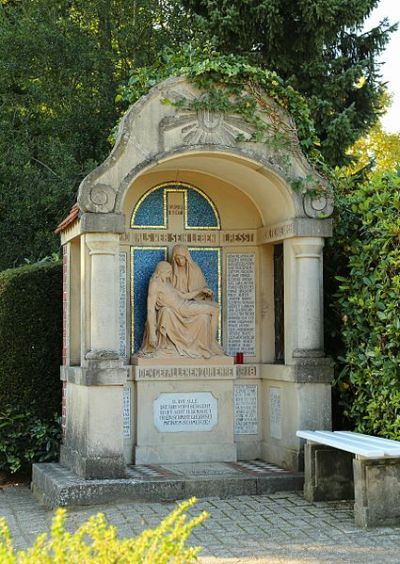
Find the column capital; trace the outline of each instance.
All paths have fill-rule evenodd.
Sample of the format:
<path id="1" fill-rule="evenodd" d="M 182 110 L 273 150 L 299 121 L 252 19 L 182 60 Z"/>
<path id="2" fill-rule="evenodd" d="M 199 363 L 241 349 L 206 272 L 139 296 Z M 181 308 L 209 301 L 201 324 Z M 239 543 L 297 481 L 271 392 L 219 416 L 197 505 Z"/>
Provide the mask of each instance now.
<path id="1" fill-rule="evenodd" d="M 86 243 L 89 250 L 89 255 L 115 255 L 119 250 L 119 235 L 112 233 L 91 233 L 86 235 Z"/>
<path id="2" fill-rule="evenodd" d="M 321 237 L 301 237 L 293 239 L 293 248 L 295 255 L 296 259 L 305 258 L 315 258 L 320 259 L 324 245 L 324 239 Z"/>

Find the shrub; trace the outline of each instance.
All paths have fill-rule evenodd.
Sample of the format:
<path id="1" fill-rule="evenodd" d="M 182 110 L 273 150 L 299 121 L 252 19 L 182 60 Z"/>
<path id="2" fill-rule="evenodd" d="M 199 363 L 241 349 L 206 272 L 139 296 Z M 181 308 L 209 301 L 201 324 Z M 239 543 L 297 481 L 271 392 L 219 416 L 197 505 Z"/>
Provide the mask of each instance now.
<path id="1" fill-rule="evenodd" d="M 50 462 L 58 459 L 59 449 L 62 434 L 61 429 L 60 418 L 56 416 L 52 422 L 43 421 L 30 412 L 22 412 L 21 408 L 8 406 L 0 411 L 0 469 L 8 473 L 13 473 L 30 469 L 31 464 L 35 462 Z"/>
<path id="2" fill-rule="evenodd" d="M 121 539 L 117 539 L 117 532 L 115 527 L 108 525 L 103 514 L 90 517 L 74 534 L 65 531 L 66 510 L 58 509 L 52 523 L 50 537 L 45 533 L 38 537 L 34 546 L 26 551 L 16 552 L 13 548 L 9 531 L 4 519 L 0 519 L 0 561 L 9 564 L 23 563 L 30 564 L 36 564 L 56 562 L 67 562 L 71 564 L 108 563 L 117 562 L 121 564 L 145 563 L 152 564 L 162 564 L 172 562 L 177 564 L 195 561 L 201 548 L 186 547 L 185 544 L 193 528 L 197 526 L 207 518 L 207 513 L 204 512 L 186 522 L 187 515 L 183 513 L 196 502 L 195 497 L 182 503 L 159 524 L 158 528 L 146 530 L 137 537 Z"/>
<path id="3" fill-rule="evenodd" d="M 59 367 L 61 363 L 62 337 L 62 267 L 60 263 L 49 263 L 29 265 L 0 272 L 0 405 L 19 406 L 23 412 L 28 411 L 45 419 L 53 417 L 54 412 L 60 412 L 61 392 L 61 385 L 59 377 Z"/>
<path id="4" fill-rule="evenodd" d="M 357 430 L 400 439 L 400 311 L 399 307 L 400 285 L 400 178 L 395 174 L 386 173 L 360 186 L 353 192 L 347 193 L 346 206 L 342 206 L 342 214 L 337 227 L 336 244 L 347 258 L 341 276 L 337 276 L 339 285 L 336 297 L 336 307 L 342 323 L 342 338 L 345 353 L 339 359 L 341 370 L 337 380 L 345 415 L 351 418 Z"/>

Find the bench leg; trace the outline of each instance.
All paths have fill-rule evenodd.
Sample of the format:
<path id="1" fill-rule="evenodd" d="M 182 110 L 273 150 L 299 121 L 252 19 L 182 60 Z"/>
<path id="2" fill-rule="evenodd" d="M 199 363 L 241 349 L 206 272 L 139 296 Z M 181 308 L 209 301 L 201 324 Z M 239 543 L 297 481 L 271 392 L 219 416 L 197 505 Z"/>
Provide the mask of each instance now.
<path id="1" fill-rule="evenodd" d="M 305 477 L 304 496 L 307 501 L 316 501 L 350 499 L 354 498 L 353 470 L 352 463 L 353 455 L 327 446 L 311 443 L 307 443 L 304 450 L 305 462 Z"/>
<path id="2" fill-rule="evenodd" d="M 376 460 L 361 459 L 355 458 L 353 462 L 354 470 L 355 498 L 354 512 L 356 525 L 363 527 L 383 526 L 396 525 L 400 524 L 400 460 L 397 458 L 392 458 Z"/>

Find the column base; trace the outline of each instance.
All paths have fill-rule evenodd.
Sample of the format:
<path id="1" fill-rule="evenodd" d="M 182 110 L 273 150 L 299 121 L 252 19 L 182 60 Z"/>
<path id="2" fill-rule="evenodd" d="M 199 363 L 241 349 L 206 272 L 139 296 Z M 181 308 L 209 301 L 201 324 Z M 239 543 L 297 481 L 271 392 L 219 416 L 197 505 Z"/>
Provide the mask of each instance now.
<path id="1" fill-rule="evenodd" d="M 123 455 L 111 456 L 86 456 L 74 450 L 62 445 L 60 455 L 60 464 L 68 468 L 81 477 L 87 479 L 109 479 L 122 478 L 126 477 L 126 465 Z"/>

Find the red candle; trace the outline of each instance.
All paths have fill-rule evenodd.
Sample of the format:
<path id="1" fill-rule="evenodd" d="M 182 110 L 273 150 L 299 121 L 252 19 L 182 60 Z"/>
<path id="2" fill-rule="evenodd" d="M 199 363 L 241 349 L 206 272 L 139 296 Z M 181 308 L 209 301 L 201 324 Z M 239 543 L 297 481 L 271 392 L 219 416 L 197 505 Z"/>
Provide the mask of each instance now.
<path id="1" fill-rule="evenodd" d="M 244 358 L 244 354 L 241 352 L 237 352 L 235 355 L 235 363 L 238 364 L 243 364 Z"/>

